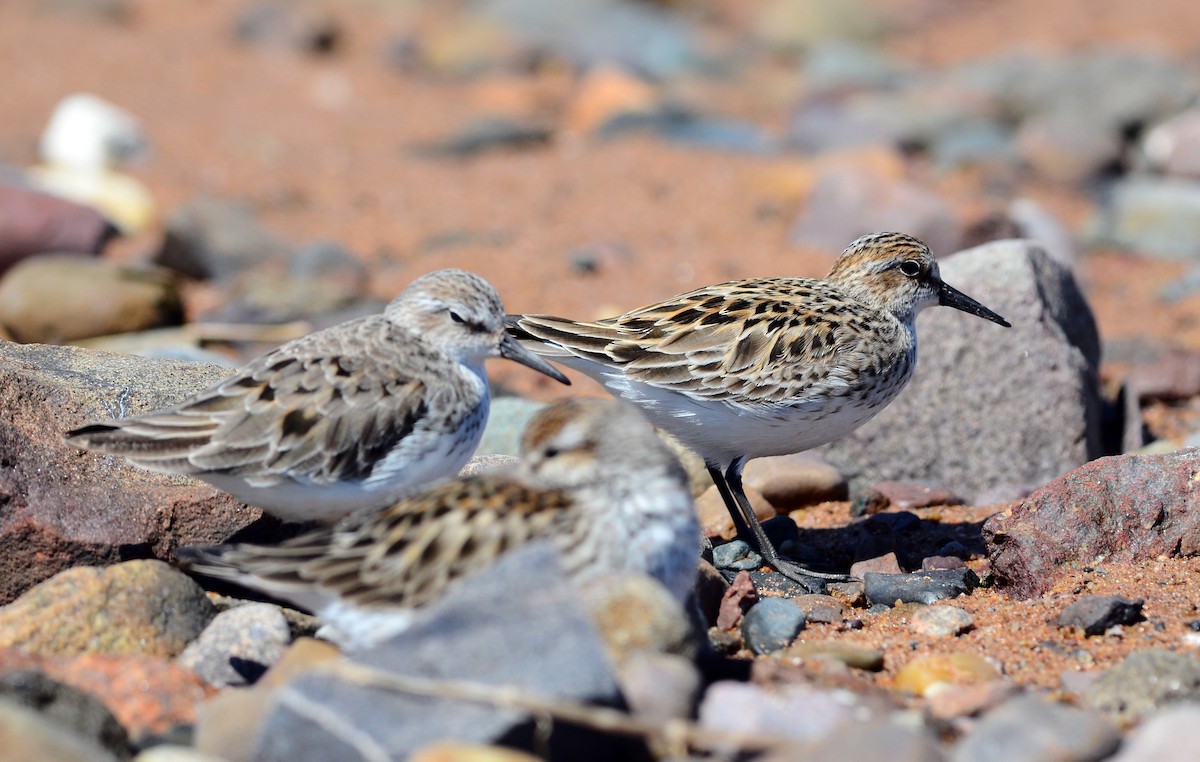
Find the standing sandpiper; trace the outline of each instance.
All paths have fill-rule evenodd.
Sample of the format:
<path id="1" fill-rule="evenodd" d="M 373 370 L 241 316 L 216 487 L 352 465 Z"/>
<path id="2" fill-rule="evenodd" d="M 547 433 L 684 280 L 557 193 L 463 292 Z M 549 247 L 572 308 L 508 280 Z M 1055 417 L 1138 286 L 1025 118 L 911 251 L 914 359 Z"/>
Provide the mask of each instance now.
<path id="1" fill-rule="evenodd" d="M 612 318 L 587 323 L 539 314 L 509 317 L 509 332 L 533 351 L 594 378 L 613 394 L 639 406 L 655 425 L 669 432 L 703 458 L 742 538 L 758 548 L 769 564 L 794 580 L 804 576 L 845 578 L 811 571 L 781 559 L 767 538 L 742 488 L 741 473 L 750 458 L 800 452 L 841 438 L 863 424 L 892 401 L 908 381 L 916 363 L 917 341 L 913 320 L 923 307 L 947 305 L 1010 328 L 1003 318 L 941 280 L 937 263 L 926 244 L 906 234 L 880 233 L 859 238 L 842 253 L 825 279 L 783 278 L 741 280 L 706 287 Z"/>
<path id="2" fill-rule="evenodd" d="M 571 399 L 546 407 L 533 418 L 521 438 L 522 459 L 516 474 L 485 474 L 454 481 L 411 496 L 377 512 L 358 512 L 335 526 L 322 528 L 275 546 L 235 545 L 181 550 L 181 558 L 194 572 L 227 580 L 295 603 L 321 617 L 328 635 L 348 649 L 366 647 L 408 627 L 413 610 L 439 597 L 447 587 L 528 542 L 546 540 L 556 548 L 563 568 L 573 583 L 581 584 L 617 571 L 641 572 L 657 578 L 682 603 L 692 591 L 700 553 L 700 532 L 684 468 L 635 408 L 614 400 Z"/>
<path id="3" fill-rule="evenodd" d="M 378 315 L 357 319 L 296 339 L 260 357 L 235 374 L 174 407 L 138 416 L 84 426 L 67 434 L 68 442 L 80 448 L 124 457 L 148 470 L 194 476 L 288 521 L 332 520 L 362 508 L 380 507 L 429 482 L 454 476 L 470 457 L 480 441 L 489 410 L 489 389 L 483 365 L 487 357 L 505 357 L 568 384 L 563 374 L 505 334 L 503 305 L 494 288 L 479 276 L 460 270 L 442 270 L 417 278 Z"/>

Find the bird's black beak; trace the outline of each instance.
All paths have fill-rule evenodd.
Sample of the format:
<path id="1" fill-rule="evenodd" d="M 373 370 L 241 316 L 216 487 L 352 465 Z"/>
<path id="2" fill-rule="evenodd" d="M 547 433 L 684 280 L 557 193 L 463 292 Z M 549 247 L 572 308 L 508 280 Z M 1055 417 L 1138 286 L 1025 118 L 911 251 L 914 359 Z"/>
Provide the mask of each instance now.
<path id="1" fill-rule="evenodd" d="M 962 292 L 943 282 L 938 289 L 939 305 L 948 306 L 983 318 L 1005 327 L 1012 327 L 1005 319 Z"/>
<path id="2" fill-rule="evenodd" d="M 566 385 L 570 385 L 569 379 L 551 364 L 520 344 L 511 334 L 506 333 L 500 343 L 499 352 L 500 356 L 531 368 Z"/>

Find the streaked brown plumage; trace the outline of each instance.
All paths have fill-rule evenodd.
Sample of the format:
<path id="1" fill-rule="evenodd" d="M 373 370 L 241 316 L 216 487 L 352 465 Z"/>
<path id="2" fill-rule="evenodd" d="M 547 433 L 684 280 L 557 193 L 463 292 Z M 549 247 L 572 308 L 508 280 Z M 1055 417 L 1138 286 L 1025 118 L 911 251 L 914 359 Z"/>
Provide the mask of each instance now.
<path id="1" fill-rule="evenodd" d="M 597 379 L 614 395 L 638 405 L 650 419 L 702 456 L 743 538 L 760 548 L 771 564 L 797 578 L 813 573 L 782 561 L 767 540 L 741 489 L 741 471 L 749 458 L 798 452 L 844 437 L 887 405 L 906 384 L 916 363 L 915 317 L 922 308 L 942 303 L 1006 326 L 1004 319 L 941 281 L 936 261 L 923 242 L 900 233 L 882 233 L 857 239 L 839 258 L 825 279 L 785 278 L 741 280 L 701 288 L 613 318 L 586 323 L 545 315 L 516 315 L 509 318 L 509 332 L 533 351 Z"/>
<path id="2" fill-rule="evenodd" d="M 337 639 L 349 646 L 364 646 L 407 626 L 413 609 L 431 602 L 462 577 L 483 568 L 504 553 L 537 539 L 553 543 L 568 575 L 578 583 L 616 571 L 639 571 L 656 577 L 681 601 L 690 593 L 699 554 L 699 531 L 684 470 L 646 421 L 632 407 L 614 401 L 577 399 L 556 403 L 535 415 L 522 438 L 522 462 L 516 474 L 478 476 L 447 483 L 410 497 L 380 511 L 356 513 L 335 526 L 318 530 L 274 546 L 234 546 L 186 550 L 181 554 L 194 571 L 232 581 L 293 602 L 321 616 Z"/>
<path id="3" fill-rule="evenodd" d="M 503 307 L 494 289 L 480 277 L 460 270 L 443 270 L 418 278 L 380 314 L 358 319 L 294 340 L 260 357 L 235 374 L 170 409 L 89 425 L 68 433 L 68 442 L 81 448 L 124 457 L 149 470 L 195 476 L 287 520 L 333 519 L 363 507 L 379 507 L 432 480 L 454 476 L 476 448 L 487 416 L 489 397 L 483 361 L 494 356 L 510 358 L 565 382 L 563 375 L 503 334 Z"/>

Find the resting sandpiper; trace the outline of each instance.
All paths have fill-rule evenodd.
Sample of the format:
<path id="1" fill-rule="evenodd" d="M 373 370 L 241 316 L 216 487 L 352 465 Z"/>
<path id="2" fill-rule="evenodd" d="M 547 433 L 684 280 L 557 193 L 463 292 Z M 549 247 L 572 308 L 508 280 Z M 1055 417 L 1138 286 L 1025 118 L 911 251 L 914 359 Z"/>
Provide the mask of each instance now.
<path id="1" fill-rule="evenodd" d="M 863 424 L 893 400 L 910 378 L 917 358 L 916 315 L 928 305 L 950 306 L 1010 328 L 1005 319 L 941 280 L 937 262 L 925 244 L 907 234 L 882 233 L 860 237 L 842 253 L 825 279 L 783 278 L 741 280 L 701 288 L 613 318 L 588 323 L 544 315 L 515 315 L 509 317 L 509 332 L 533 351 L 594 378 L 616 396 L 639 406 L 655 425 L 669 432 L 703 458 L 742 538 L 758 547 L 769 564 L 795 580 L 805 576 L 845 578 L 812 571 L 781 559 L 767 538 L 742 488 L 741 474 L 747 459 L 803 451 L 841 438 Z"/>
<path id="2" fill-rule="evenodd" d="M 657 578 L 682 603 L 692 591 L 700 552 L 700 532 L 684 468 L 635 408 L 614 400 L 570 399 L 544 408 L 531 420 L 522 437 L 520 465 L 514 474 L 482 474 L 434 487 L 377 512 L 358 512 L 332 527 L 324 527 L 275 546 L 238 545 L 181 549 L 181 558 L 195 572 L 233 582 L 294 603 L 318 615 L 331 638 L 348 648 L 366 647 L 408 627 L 413 610 L 437 598 L 450 585 L 525 543 L 546 539 L 556 548 L 564 570 L 575 584 L 618 571 L 641 572 Z"/>
<path id="3" fill-rule="evenodd" d="M 489 411 L 489 390 L 483 361 L 498 356 L 519 362 L 567 384 L 562 373 L 506 335 L 502 303 L 494 288 L 479 276 L 460 270 L 442 270 L 417 278 L 379 314 L 354 320 L 296 339 L 252 361 L 245 368 L 174 407 L 137 416 L 88 425 L 67 433 L 68 442 L 83 449 L 124 457 L 147 470 L 194 476 L 287 521 L 332 520 L 356 510 L 388 505 L 403 494 L 435 480 L 454 476 L 470 457 L 480 441 Z"/>

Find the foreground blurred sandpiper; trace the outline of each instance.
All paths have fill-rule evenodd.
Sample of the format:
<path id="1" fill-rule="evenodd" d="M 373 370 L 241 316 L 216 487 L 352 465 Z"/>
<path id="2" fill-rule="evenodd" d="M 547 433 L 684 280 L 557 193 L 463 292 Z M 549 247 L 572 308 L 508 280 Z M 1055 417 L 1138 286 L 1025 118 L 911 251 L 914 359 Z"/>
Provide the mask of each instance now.
<path id="1" fill-rule="evenodd" d="M 478 446 L 489 410 L 489 389 L 483 365 L 487 357 L 505 357 L 569 384 L 560 372 L 505 334 L 502 302 L 493 287 L 480 277 L 462 270 L 441 270 L 416 279 L 379 314 L 354 320 L 296 339 L 260 357 L 235 374 L 174 407 L 142 415 L 84 426 L 66 434 L 70 444 L 93 451 L 123 456 L 144 469 L 197 477 L 287 521 L 330 520 L 362 508 L 380 507 L 429 482 L 454 476 Z"/>
<path id="2" fill-rule="evenodd" d="M 782 560 L 767 538 L 742 489 L 741 474 L 747 459 L 793 453 L 840 439 L 871 418 L 896 397 L 911 376 L 917 358 L 916 315 L 925 307 L 944 304 L 1010 328 L 1005 319 L 941 280 L 938 265 L 925 243 L 900 233 L 880 233 L 859 238 L 842 253 L 825 279 L 783 278 L 741 280 L 706 287 L 612 318 L 587 323 L 544 315 L 515 315 L 509 317 L 509 332 L 533 351 L 594 378 L 615 395 L 638 405 L 654 424 L 674 435 L 703 458 L 742 538 L 759 548 L 768 563 L 795 580 L 807 576 L 837 578 Z"/>
<path id="3" fill-rule="evenodd" d="M 656 576 L 681 603 L 691 593 L 700 552 L 700 533 L 684 469 L 645 419 L 632 407 L 614 400 L 576 399 L 557 403 L 538 412 L 522 435 L 522 461 L 514 474 L 484 474 L 444 484 L 405 499 L 378 512 L 359 512 L 338 523 L 272 546 L 238 545 L 181 549 L 181 557 L 192 570 L 288 600 L 320 616 L 330 637 L 349 648 L 365 647 L 408 627 L 414 609 L 434 600 L 459 579 L 486 566 L 503 554 L 535 540 L 552 542 L 569 577 L 577 584 L 621 570 Z"/>

